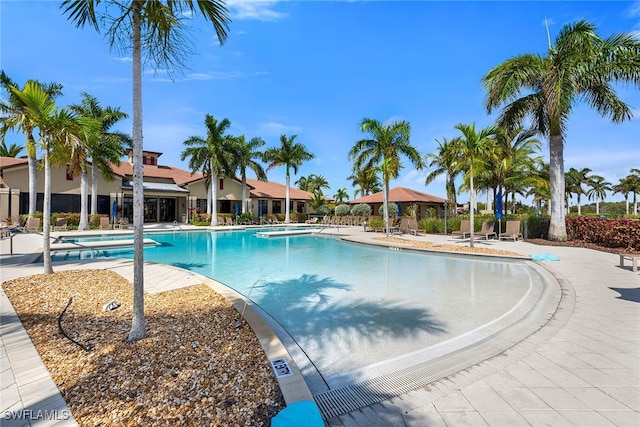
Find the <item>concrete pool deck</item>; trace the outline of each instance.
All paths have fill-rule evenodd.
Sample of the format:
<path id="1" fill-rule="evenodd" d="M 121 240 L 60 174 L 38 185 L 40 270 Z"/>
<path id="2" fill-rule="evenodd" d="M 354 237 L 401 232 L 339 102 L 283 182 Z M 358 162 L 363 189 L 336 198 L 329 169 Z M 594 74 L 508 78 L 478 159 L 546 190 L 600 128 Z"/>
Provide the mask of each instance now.
<path id="1" fill-rule="evenodd" d="M 563 296 L 558 309 L 548 323 L 526 339 L 500 354 L 426 386 L 329 419 L 327 424 L 332 426 L 525 425 L 605 425 L 640 426 L 640 273 L 619 267 L 618 255 L 580 248 L 536 246 L 526 242 L 498 241 L 476 241 L 477 246 L 509 250 L 523 254 L 550 253 L 558 256 L 561 261 L 539 263 L 560 279 Z M 37 420 L 37 425 L 76 425 L 66 406 L 3 291 L 0 295 L 0 308 L 2 317 L 0 349 L 2 425 L 29 425 L 27 415 L 35 416 L 37 410 L 58 411 L 58 420 Z M 40 273 L 43 266 L 32 263 L 34 250 L 42 246 L 42 236 L 32 234 L 18 234 L 13 241 L 14 256 L 8 255 L 8 240 L 0 241 L 1 280 Z M 185 286 L 201 282 L 191 272 L 151 263 L 145 267 L 145 284 L 152 283 L 161 291 L 169 286 Z M 341 227 L 330 232 L 365 242 L 382 235 L 378 233 L 364 233 L 360 227 Z M 447 236 L 403 236 L 402 238 L 468 246 L 468 241 Z M 67 263 L 71 268 L 93 268 L 116 267 L 117 260 Z M 122 262 L 118 273 L 131 280 L 130 262 Z M 22 414 L 22 420 L 9 420 L 6 414 Z M 293 392 L 304 394 L 304 389 Z"/>

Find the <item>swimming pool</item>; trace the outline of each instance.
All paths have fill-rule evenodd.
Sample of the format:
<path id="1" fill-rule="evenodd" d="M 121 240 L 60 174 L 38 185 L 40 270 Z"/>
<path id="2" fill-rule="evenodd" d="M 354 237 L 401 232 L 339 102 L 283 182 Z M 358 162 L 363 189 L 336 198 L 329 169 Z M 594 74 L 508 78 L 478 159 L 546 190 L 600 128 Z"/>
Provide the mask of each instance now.
<path id="1" fill-rule="evenodd" d="M 238 231 L 198 231 L 145 234 L 162 245 L 145 248 L 145 261 L 162 263 L 188 269 L 221 282 L 251 299 L 268 315 L 268 320 L 288 348 L 300 348 L 300 356 L 308 357 L 311 363 L 301 368 L 313 393 L 383 374 L 441 355 L 466 343 L 482 340 L 525 312 L 546 286 L 538 272 L 523 262 L 436 255 L 350 243 L 329 236 L 315 235 L 264 238 L 256 235 L 256 230 Z M 133 258 L 133 250 L 106 250 L 110 256 Z"/>

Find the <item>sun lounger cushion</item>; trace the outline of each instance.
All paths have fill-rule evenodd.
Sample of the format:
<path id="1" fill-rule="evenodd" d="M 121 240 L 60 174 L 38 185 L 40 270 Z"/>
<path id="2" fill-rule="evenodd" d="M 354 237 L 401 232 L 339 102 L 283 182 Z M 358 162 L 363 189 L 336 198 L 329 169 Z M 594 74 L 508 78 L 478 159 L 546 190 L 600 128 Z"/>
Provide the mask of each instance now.
<path id="1" fill-rule="evenodd" d="M 538 254 L 532 254 L 530 258 L 534 261 L 559 261 L 560 259 L 557 255 L 545 253 L 542 253 Z"/>

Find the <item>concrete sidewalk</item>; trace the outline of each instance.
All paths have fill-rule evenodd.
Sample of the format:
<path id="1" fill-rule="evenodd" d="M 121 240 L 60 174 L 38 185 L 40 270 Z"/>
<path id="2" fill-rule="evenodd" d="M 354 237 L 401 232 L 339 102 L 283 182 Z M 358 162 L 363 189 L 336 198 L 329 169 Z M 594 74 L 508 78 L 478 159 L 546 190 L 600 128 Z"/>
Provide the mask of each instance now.
<path id="1" fill-rule="evenodd" d="M 334 426 L 441 426 L 594 425 L 640 426 L 640 273 L 618 267 L 618 255 L 579 248 L 537 246 L 524 242 L 477 241 L 477 245 L 510 250 L 521 254 L 550 253 L 557 255 L 561 261 L 540 263 L 559 279 L 563 297 L 557 311 L 546 326 L 505 352 L 425 387 L 329 420 L 328 424 Z M 76 425 L 75 421 L 3 291 L 0 295 L 0 364 L 2 425 Z M 42 272 L 42 265 L 33 264 L 33 252 L 42 245 L 42 236 L 26 234 L 14 237 L 14 256 L 6 255 L 7 240 L 0 242 L 1 281 Z M 170 268 L 172 276 L 167 277 L 168 267 L 157 265 L 145 270 L 145 282 L 150 278 L 161 287 L 189 286 L 197 281 L 191 272 Z M 111 268 L 130 280 L 130 261 L 111 260 L 68 263 L 69 268 Z M 461 245 L 468 245 L 468 240 L 452 239 L 448 236 L 403 236 L 402 238 Z M 336 233 L 365 241 L 382 236 L 378 233 L 363 233 L 361 228 L 340 228 Z M 56 264 L 56 270 L 67 269 Z"/>

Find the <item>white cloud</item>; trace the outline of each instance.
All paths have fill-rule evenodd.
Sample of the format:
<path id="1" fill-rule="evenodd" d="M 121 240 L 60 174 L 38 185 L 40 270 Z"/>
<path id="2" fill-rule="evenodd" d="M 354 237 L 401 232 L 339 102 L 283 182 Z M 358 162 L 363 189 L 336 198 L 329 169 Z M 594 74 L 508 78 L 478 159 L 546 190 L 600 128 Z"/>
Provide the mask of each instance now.
<path id="1" fill-rule="evenodd" d="M 631 4 L 627 10 L 627 13 L 629 17 L 640 17 L 640 1 L 635 1 L 635 2 Z"/>
<path id="2" fill-rule="evenodd" d="M 273 10 L 272 8 L 278 1 L 258 0 L 227 0 L 227 5 L 231 11 L 232 19 L 237 20 L 248 20 L 275 21 L 284 18 L 287 14 Z"/>
<path id="3" fill-rule="evenodd" d="M 132 57 L 128 57 L 129 56 L 125 57 L 112 57 L 111 59 L 118 61 L 125 62 L 132 62 Z"/>

